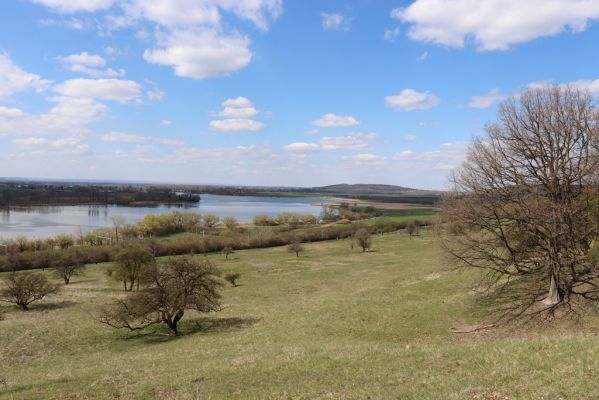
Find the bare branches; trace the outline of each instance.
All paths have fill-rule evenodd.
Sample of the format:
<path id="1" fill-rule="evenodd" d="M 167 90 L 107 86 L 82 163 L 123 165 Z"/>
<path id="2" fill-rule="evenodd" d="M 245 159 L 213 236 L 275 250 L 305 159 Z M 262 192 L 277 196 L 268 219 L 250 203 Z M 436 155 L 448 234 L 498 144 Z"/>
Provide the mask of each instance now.
<path id="1" fill-rule="evenodd" d="M 461 169 L 453 177 L 455 192 L 443 198 L 443 206 L 448 224 L 445 229 L 446 247 L 459 265 L 486 269 L 491 275 L 489 291 L 503 298 L 504 311 L 513 315 L 552 314 L 559 308 L 572 309 L 574 297 L 590 300 L 597 298 L 597 283 L 598 263 L 590 261 L 587 255 L 591 245 L 599 234 L 599 156 L 597 143 L 599 138 L 599 115 L 588 93 L 569 88 L 551 87 L 526 91 L 519 100 L 509 99 L 500 106 L 497 123 L 487 125 L 487 138 L 475 140 Z"/>

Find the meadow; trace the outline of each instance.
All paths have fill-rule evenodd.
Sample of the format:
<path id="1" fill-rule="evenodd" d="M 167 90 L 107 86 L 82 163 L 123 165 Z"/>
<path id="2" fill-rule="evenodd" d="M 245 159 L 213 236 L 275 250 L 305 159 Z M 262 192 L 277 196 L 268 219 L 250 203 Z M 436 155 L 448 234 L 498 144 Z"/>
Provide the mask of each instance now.
<path id="1" fill-rule="evenodd" d="M 457 271 L 444 256 L 434 236 L 424 230 L 415 238 L 403 232 L 373 236 L 373 250 L 365 253 L 351 248 L 347 239 L 308 244 L 299 258 L 282 247 L 237 251 L 226 262 L 221 254 L 208 255 L 223 272 L 240 272 L 240 286 L 223 288 L 224 311 L 206 315 L 187 313 L 179 337 L 164 336 L 164 331 L 143 335 L 133 335 L 104 326 L 92 318 L 112 297 L 124 295 L 119 285 L 104 273 L 110 264 L 87 265 L 85 276 L 76 277 L 60 294 L 43 300 L 26 313 L 5 305 L 0 307 L 0 376 L 6 379 L 6 387 L 0 386 L 0 399 L 471 399 L 599 399 L 599 389 L 594 380 L 599 372 L 599 317 L 586 317 L 579 321 L 562 321 L 551 324 L 510 324 L 470 333 L 454 333 L 491 322 L 476 293 L 477 271 Z"/>

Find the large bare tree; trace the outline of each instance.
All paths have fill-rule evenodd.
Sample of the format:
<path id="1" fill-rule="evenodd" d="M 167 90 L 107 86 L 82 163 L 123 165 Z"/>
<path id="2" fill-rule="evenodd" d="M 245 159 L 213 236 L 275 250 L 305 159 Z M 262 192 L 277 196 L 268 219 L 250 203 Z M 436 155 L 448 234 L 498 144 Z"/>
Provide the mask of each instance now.
<path id="1" fill-rule="evenodd" d="M 550 86 L 525 91 L 519 98 L 508 99 L 500 105 L 497 122 L 486 125 L 487 136 L 473 141 L 463 166 L 453 175 L 454 192 L 444 197 L 443 206 L 447 222 L 445 231 L 449 234 L 444 242 L 452 255 L 461 265 L 482 268 L 488 272 L 489 292 L 498 296 L 498 304 L 511 315 L 554 315 L 557 310 L 575 310 L 574 304 L 581 304 L 580 300 L 599 300 L 599 267 L 588 254 L 599 233 L 599 178 L 599 159 L 597 149 L 599 130 L 599 114 L 589 93 L 571 87 Z"/>

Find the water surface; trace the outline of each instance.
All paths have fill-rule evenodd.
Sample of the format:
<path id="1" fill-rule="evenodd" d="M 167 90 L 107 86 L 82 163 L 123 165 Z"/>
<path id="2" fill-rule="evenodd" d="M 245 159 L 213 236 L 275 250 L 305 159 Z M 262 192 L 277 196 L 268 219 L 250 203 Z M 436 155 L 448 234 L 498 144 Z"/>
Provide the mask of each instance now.
<path id="1" fill-rule="evenodd" d="M 177 210 L 184 211 L 194 211 L 203 214 L 215 214 L 220 217 L 231 216 L 236 218 L 241 222 L 250 222 L 254 216 L 261 214 L 273 216 L 283 212 L 318 215 L 322 209 L 318 204 L 327 201 L 323 198 L 284 198 L 216 195 L 202 194 L 199 205 L 184 207 L 169 206 L 147 207 L 136 207 L 87 205 L 16 207 L 9 209 L 0 210 L 0 238 L 12 238 L 22 235 L 32 238 L 42 238 L 67 233 L 71 234 L 82 230 L 87 231 L 111 225 L 111 217 L 115 215 L 123 216 L 128 224 L 137 222 L 147 214 L 166 214 Z"/>

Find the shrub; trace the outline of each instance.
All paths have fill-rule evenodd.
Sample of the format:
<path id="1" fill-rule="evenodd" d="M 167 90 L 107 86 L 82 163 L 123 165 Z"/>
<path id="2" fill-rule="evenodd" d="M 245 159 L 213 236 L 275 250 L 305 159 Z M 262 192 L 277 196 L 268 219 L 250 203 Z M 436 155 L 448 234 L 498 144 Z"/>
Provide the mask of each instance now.
<path id="1" fill-rule="evenodd" d="M 365 252 L 370 249 L 372 244 L 371 237 L 371 236 L 368 230 L 364 228 L 362 228 L 355 232 L 354 238 L 357 244 L 362 248 L 363 252 Z"/>
<path id="2" fill-rule="evenodd" d="M 224 278 L 234 287 L 236 287 L 238 286 L 237 281 L 240 277 L 241 276 L 240 273 L 227 273 Z"/>
<path id="3" fill-rule="evenodd" d="M 5 279 L 5 287 L 0 290 L 0 300 L 17 305 L 24 311 L 28 310 L 31 303 L 42 299 L 47 296 L 59 292 L 59 287 L 55 284 L 50 283 L 44 275 L 27 272 L 23 272 L 19 273 L 13 272 Z"/>

